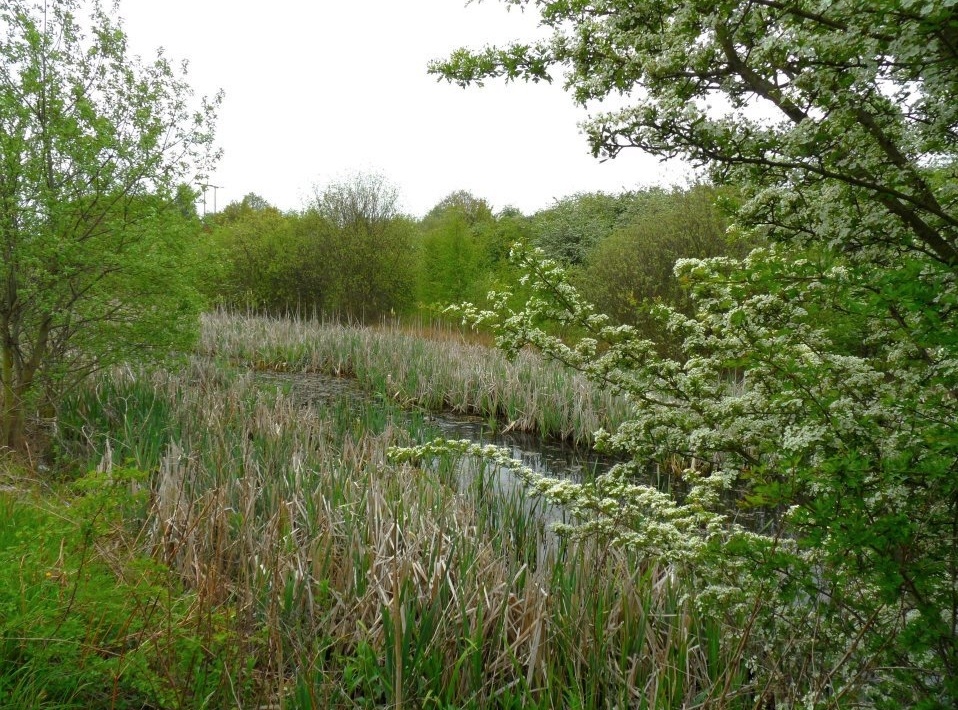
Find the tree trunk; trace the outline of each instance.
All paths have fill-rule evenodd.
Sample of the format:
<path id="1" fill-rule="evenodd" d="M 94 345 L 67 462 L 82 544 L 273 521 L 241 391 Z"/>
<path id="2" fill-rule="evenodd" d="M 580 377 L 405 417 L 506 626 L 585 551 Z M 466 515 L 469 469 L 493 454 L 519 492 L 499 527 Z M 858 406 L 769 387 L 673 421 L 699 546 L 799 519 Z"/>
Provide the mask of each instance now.
<path id="1" fill-rule="evenodd" d="M 18 396 L 16 389 L 13 385 L 14 370 L 13 364 L 5 351 L 3 357 L 2 386 L 2 399 L 0 399 L 0 450 L 9 449 L 15 451 L 22 451 L 25 445 L 24 436 L 24 428 L 25 416 L 22 398 Z"/>
<path id="2" fill-rule="evenodd" d="M 2 384 L 2 399 L 0 399 L 0 449 L 8 449 L 22 453 L 26 447 L 26 403 L 34 383 L 36 374 L 46 352 L 52 319 L 48 317 L 43 320 L 39 329 L 37 342 L 31 355 L 25 362 L 16 356 L 18 351 L 17 344 L 8 337 L 2 348 L 2 371 L 0 371 L 0 384 Z"/>
<path id="3" fill-rule="evenodd" d="M 16 452 L 22 452 L 26 449 L 24 436 L 25 428 L 24 424 L 25 420 L 23 408 L 15 403 L 8 407 L 5 402 L 4 410 L 0 419 L 0 450 L 10 450 Z"/>

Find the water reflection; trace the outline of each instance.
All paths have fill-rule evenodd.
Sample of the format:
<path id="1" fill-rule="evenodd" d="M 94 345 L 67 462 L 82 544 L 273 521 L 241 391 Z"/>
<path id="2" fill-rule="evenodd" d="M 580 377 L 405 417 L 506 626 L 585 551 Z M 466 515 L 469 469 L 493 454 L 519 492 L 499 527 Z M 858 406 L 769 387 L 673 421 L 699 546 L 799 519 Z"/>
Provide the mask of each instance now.
<path id="1" fill-rule="evenodd" d="M 346 407 L 359 418 L 370 411 L 380 412 L 396 421 L 420 443 L 440 438 L 467 439 L 482 445 L 492 444 L 508 450 L 513 458 L 532 470 L 545 476 L 581 481 L 588 480 L 610 469 L 612 461 L 593 452 L 525 433 L 496 431 L 485 418 L 448 412 L 436 413 L 413 409 L 401 409 L 395 403 L 367 393 L 356 380 L 311 373 L 255 373 L 256 380 L 282 388 L 295 400 L 311 405 L 331 408 Z M 524 485 L 511 470 L 478 461 L 463 459 L 456 468 L 460 491 L 479 491 L 478 498 L 483 498 L 483 490 L 491 490 L 521 509 L 538 524 L 567 521 L 565 511 L 537 497 L 527 495 Z M 772 533 L 779 527 L 782 511 L 753 508 L 743 509 L 740 503 L 741 491 L 726 491 L 726 512 L 732 520 L 756 532 Z M 664 475 L 652 466 L 649 471 L 649 482 L 662 490 L 668 490 L 680 500 L 684 494 L 682 483 L 668 474 Z M 552 538 L 548 532 L 544 532 L 545 538 Z"/>

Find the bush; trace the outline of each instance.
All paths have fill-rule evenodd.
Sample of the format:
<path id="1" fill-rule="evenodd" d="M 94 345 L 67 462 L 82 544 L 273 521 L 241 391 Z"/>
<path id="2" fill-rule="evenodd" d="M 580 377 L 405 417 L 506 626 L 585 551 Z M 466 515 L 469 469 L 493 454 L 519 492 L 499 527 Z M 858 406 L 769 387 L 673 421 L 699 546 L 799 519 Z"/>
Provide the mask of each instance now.
<path id="1" fill-rule="evenodd" d="M 703 258 L 722 255 L 744 255 L 744 246 L 732 242 L 727 232 L 727 221 L 718 203 L 723 193 L 706 185 L 700 185 L 687 190 L 649 191 L 630 215 L 629 222 L 598 243 L 588 255 L 575 281 L 584 297 L 617 322 L 636 326 L 646 337 L 663 339 L 662 325 L 653 315 L 655 305 L 665 303 L 687 313 L 691 313 L 691 302 L 685 289 L 672 272 L 676 262 L 680 258 Z"/>

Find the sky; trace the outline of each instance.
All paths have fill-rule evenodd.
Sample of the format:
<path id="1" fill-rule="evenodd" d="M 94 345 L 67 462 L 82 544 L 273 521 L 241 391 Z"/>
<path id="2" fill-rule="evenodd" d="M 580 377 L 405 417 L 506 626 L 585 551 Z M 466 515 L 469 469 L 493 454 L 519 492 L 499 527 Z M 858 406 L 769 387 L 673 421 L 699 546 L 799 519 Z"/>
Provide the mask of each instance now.
<path id="1" fill-rule="evenodd" d="M 190 81 L 198 95 L 211 95 L 222 89 L 225 95 L 217 123 L 217 139 L 224 155 L 212 176 L 217 210 L 253 191 L 284 211 L 302 209 L 318 187 L 364 172 L 381 174 L 399 189 L 403 211 L 420 217 L 445 196 L 460 188 L 488 201 L 495 211 L 512 205 L 528 215 L 576 192 L 612 192 L 682 182 L 688 173 L 679 163 L 665 164 L 636 150 L 624 151 L 616 160 L 603 162 L 593 158 L 578 124 L 588 116 L 561 87 L 561 78 L 551 85 L 488 81 L 484 87 L 460 88 L 427 74 L 427 64 L 463 46 L 473 48 L 543 35 L 534 15 L 491 0 L 469 4 L 456 0 L 121 0 L 119 9 L 132 51 L 149 60 L 160 46 L 172 61 L 188 60 Z M 214 211 L 213 189 L 206 194 L 206 210 Z"/>

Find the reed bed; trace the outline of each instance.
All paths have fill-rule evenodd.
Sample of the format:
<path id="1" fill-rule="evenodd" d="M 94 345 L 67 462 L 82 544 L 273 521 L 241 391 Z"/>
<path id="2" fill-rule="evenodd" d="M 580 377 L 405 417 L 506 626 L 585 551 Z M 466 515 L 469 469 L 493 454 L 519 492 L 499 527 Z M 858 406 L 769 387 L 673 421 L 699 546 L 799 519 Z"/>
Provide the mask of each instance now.
<path id="1" fill-rule="evenodd" d="M 387 407 L 302 406 L 277 390 L 263 390 L 249 373 L 232 372 L 202 357 L 179 373 L 116 371 L 64 404 L 59 446 L 71 455 L 102 461 L 106 455 L 152 473 L 151 496 L 141 538 L 143 548 L 175 572 L 196 595 L 197 614 L 230 620 L 222 632 L 235 638 L 236 658 L 222 659 L 218 691 L 205 699 L 206 707 L 667 708 L 718 707 L 713 690 L 739 687 L 717 620 L 700 618 L 685 600 L 683 584 L 673 571 L 593 541 L 547 545 L 548 532 L 521 490 L 497 491 L 485 469 L 463 478 L 461 463 L 447 458 L 424 470 L 389 463 L 386 448 L 410 442 Z M 291 368 L 311 367 L 332 354 L 333 345 L 314 347 L 313 338 L 352 344 L 355 349 L 395 347 L 400 337 L 291 322 L 279 336 L 275 325 L 253 319 L 207 322 L 206 351 L 246 358 L 270 358 L 301 349 Z M 369 368 L 356 353 L 349 369 Z M 735 693 L 725 692 L 723 704 L 735 706 Z"/>
<path id="2" fill-rule="evenodd" d="M 593 433 L 601 428 L 612 430 L 629 416 L 629 401 L 593 386 L 583 377 L 528 350 L 510 362 L 500 351 L 459 338 L 425 338 L 418 332 L 396 324 L 367 327 L 305 319 L 244 316 L 222 312 L 205 315 L 199 352 L 261 369 L 320 373 L 356 377 L 364 387 L 406 405 L 482 415 L 506 427 L 579 443 L 590 443 Z"/>

